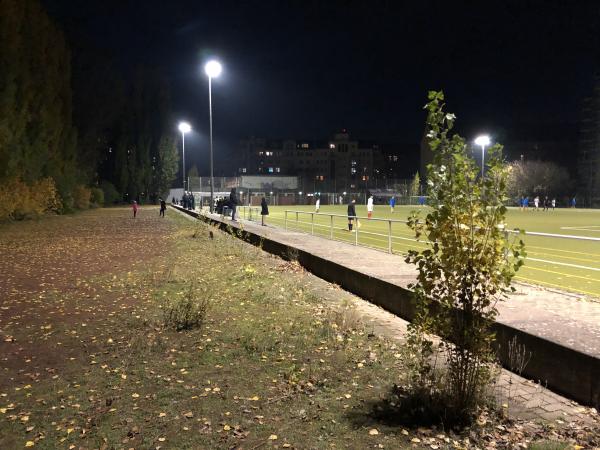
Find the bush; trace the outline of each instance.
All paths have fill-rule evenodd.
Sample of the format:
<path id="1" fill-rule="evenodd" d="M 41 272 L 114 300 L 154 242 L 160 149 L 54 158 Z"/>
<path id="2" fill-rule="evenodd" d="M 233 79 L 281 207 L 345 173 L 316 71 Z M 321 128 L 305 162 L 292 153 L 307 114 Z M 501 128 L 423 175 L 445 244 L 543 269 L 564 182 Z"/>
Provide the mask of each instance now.
<path id="1" fill-rule="evenodd" d="M 91 204 L 91 207 L 100 207 L 104 206 L 104 193 L 101 188 L 94 187 L 92 188 L 91 189 L 91 196 L 90 200 Z"/>
<path id="2" fill-rule="evenodd" d="M 205 320 L 210 301 L 210 299 L 206 288 L 200 290 L 193 282 L 186 293 L 181 297 L 168 301 L 162 306 L 163 312 L 163 327 L 179 331 L 201 328 Z"/>
<path id="3" fill-rule="evenodd" d="M 408 225 L 425 245 L 426 249 L 409 251 L 406 261 L 417 266 L 417 282 L 413 285 L 416 301 L 416 318 L 409 326 L 408 348 L 413 353 L 419 355 L 415 365 L 417 377 L 413 379 L 412 391 L 426 391 L 428 397 L 441 399 L 446 417 L 456 423 L 463 424 L 472 420 L 479 407 L 484 406 L 489 385 L 493 377 L 494 354 L 491 345 L 494 339 L 492 324 L 497 314 L 496 303 L 504 299 L 511 290 L 511 280 L 523 263 L 524 244 L 508 238 L 504 232 L 508 171 L 502 160 L 501 146 L 497 144 L 487 149 L 486 174 L 481 177 L 479 166 L 473 159 L 463 138 L 455 134 L 451 136 L 455 116 L 444 111 L 442 92 L 430 92 L 427 106 L 429 131 L 427 135 L 433 155 L 433 163 L 428 166 L 428 190 L 431 209 L 423 222 L 415 212 L 409 219 Z M 429 362 L 436 357 L 432 335 L 442 338 L 439 345 L 446 367 L 440 375 Z"/>
<path id="4" fill-rule="evenodd" d="M 61 210 L 62 204 L 54 180 L 50 178 L 41 179 L 30 185 L 17 178 L 13 178 L 0 185 L 0 220 L 19 220 L 36 218 L 48 213 L 56 213 Z"/>
<path id="5" fill-rule="evenodd" d="M 77 185 L 73 190 L 73 204 L 75 208 L 80 209 L 87 209 L 90 207 L 91 189 L 82 185 Z"/>
<path id="6" fill-rule="evenodd" d="M 107 205 L 115 204 L 121 200 L 121 196 L 113 184 L 109 181 L 103 180 L 100 185 L 101 190 L 103 191 L 104 197 L 104 204 Z"/>

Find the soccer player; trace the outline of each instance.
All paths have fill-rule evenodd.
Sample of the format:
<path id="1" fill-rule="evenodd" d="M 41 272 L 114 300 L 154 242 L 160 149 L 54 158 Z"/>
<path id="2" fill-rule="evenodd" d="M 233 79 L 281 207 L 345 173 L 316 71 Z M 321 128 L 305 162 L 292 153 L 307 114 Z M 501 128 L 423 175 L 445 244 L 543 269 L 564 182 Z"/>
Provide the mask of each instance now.
<path id="1" fill-rule="evenodd" d="M 396 202 L 395 196 L 392 196 L 389 202 L 391 213 L 394 213 L 394 209 Z"/>
<path id="2" fill-rule="evenodd" d="M 319 213 L 320 205 L 320 197 L 317 197 L 315 204 L 315 212 L 318 213 Z"/>
<path id="3" fill-rule="evenodd" d="M 355 201 L 353 198 L 350 203 L 349 202 L 347 210 L 348 220 L 348 228 L 350 232 L 355 232 L 355 230 L 353 230 L 353 223 L 356 218 Z"/>
<path id="4" fill-rule="evenodd" d="M 367 205 L 368 219 L 371 219 L 373 211 L 374 206 L 373 205 L 373 197 L 374 196 L 370 195 L 367 201 Z"/>

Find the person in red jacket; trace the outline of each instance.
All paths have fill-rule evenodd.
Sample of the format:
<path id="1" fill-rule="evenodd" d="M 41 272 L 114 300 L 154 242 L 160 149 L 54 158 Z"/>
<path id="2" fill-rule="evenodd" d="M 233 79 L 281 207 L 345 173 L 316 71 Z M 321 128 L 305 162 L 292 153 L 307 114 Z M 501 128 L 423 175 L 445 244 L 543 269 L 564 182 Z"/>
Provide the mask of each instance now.
<path id="1" fill-rule="evenodd" d="M 133 213 L 133 217 L 135 220 L 137 213 L 139 207 L 136 201 L 134 200 L 132 205 Z"/>

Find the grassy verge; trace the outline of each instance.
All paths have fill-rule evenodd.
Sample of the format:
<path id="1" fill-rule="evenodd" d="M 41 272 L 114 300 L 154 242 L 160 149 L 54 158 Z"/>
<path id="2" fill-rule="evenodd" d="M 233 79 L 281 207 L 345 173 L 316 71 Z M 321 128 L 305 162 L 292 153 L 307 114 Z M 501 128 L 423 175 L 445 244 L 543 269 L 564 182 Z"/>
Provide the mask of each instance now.
<path id="1" fill-rule="evenodd" d="M 5 318 L 1 324 L 2 350 L 13 357 L 2 359 L 5 379 L 0 388 L 0 448 L 84 449 L 204 448 L 208 449 L 305 448 L 465 448 L 511 438 L 510 431 L 496 432 L 491 424 L 455 433 L 433 428 L 412 429 L 376 419 L 376 412 L 403 370 L 397 343 L 375 336 L 363 329 L 350 305 L 333 304 L 314 294 L 308 282 L 288 274 L 294 265 L 272 258 L 226 234 L 175 216 L 173 229 L 166 238 L 170 249 L 164 258 L 151 258 L 129 271 L 106 271 L 85 277 L 78 286 L 46 293 L 40 301 L 39 294 L 22 297 L 27 306 L 21 316 Z M 184 299 L 208 305 L 202 326 L 180 332 L 164 327 L 165 308 Z M 539 426 L 514 436 L 515 442 L 532 442 L 541 435 Z M 565 436 L 574 442 L 593 442 L 587 434 Z M 42 301 L 46 312 L 41 318 L 35 307 Z"/>

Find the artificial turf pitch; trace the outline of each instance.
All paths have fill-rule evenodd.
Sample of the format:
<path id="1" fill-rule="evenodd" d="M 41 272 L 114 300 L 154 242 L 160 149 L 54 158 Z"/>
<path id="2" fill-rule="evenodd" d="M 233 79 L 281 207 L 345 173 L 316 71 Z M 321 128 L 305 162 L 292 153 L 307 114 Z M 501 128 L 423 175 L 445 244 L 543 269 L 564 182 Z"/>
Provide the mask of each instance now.
<path id="1" fill-rule="evenodd" d="M 600 240 L 590 241 L 553 237 L 525 236 L 527 255 L 525 265 L 519 272 L 516 279 L 520 281 L 573 292 L 589 297 L 600 298 Z M 516 208 L 509 208 L 507 216 L 507 224 L 510 229 L 521 228 L 527 231 L 600 238 L 600 210 L 572 209 L 561 208 L 547 211 L 530 209 L 524 212 Z M 296 212 L 288 212 L 288 229 L 297 230 L 329 238 L 332 220 L 328 214 L 335 214 L 341 217 L 333 217 L 333 239 L 354 244 L 356 235 L 347 231 L 346 205 L 326 206 L 321 207 L 320 214 L 314 214 L 314 222 L 309 213 L 314 212 L 314 205 L 299 206 L 269 206 L 268 224 L 284 228 L 285 220 L 285 211 L 299 211 L 296 218 Z M 386 221 L 360 219 L 361 225 L 358 234 L 358 244 L 387 251 L 389 243 L 387 235 L 390 225 L 387 218 L 399 221 L 406 220 L 412 210 L 421 210 L 422 215 L 426 215 L 426 208 L 415 206 L 398 206 L 392 215 L 388 206 L 375 205 L 373 219 L 386 219 Z M 404 222 L 392 222 L 391 227 L 392 237 L 392 249 L 394 253 L 405 254 L 408 249 L 425 247 L 414 240 L 414 235 Z M 366 205 L 356 204 L 356 212 L 359 217 L 367 217 Z"/>

